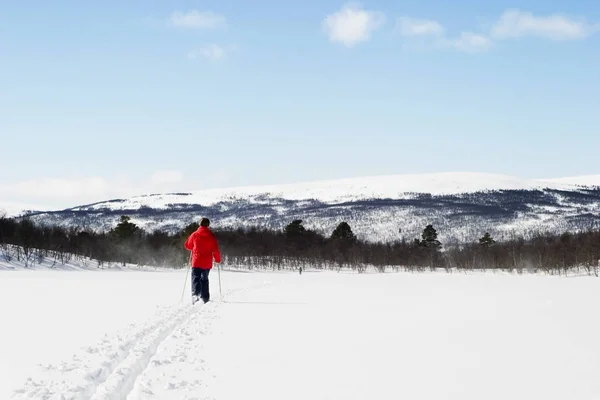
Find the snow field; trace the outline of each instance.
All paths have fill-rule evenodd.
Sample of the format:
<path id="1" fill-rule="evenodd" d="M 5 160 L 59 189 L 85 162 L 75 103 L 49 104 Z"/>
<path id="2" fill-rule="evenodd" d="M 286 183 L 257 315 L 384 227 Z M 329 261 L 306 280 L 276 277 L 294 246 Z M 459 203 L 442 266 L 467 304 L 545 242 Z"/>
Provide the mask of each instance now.
<path id="1" fill-rule="evenodd" d="M 120 346 L 126 337 L 116 331 L 126 332 L 133 328 L 140 330 L 145 324 L 169 311 L 169 306 L 180 298 L 184 275 L 178 273 L 111 271 L 61 271 L 33 270 L 0 271 L 0 399 L 8 399 L 10 391 L 20 385 L 27 377 L 39 375 L 34 370 L 39 364 L 41 369 L 54 365 L 70 362 L 70 355 L 97 343 L 103 351 Z M 91 364 L 92 353 L 87 351 L 82 354 Z"/>
<path id="2" fill-rule="evenodd" d="M 156 316 L 146 323 L 134 327 L 129 331 L 106 337 L 98 344 L 86 347 L 83 352 L 76 355 L 69 361 L 43 367 L 44 378 L 40 380 L 32 379 L 27 380 L 25 386 L 17 392 L 23 394 L 28 398 L 51 399 L 60 394 L 64 398 L 78 398 L 95 399 L 118 398 L 120 392 L 127 391 L 140 368 L 143 368 L 146 357 L 154 352 L 154 346 L 162 340 L 179 323 L 190 313 L 189 308 L 185 309 L 178 307 L 172 309 L 159 311 Z"/>
<path id="3" fill-rule="evenodd" d="M 62 398 L 90 398 L 95 391 L 111 393 L 110 387 L 124 384 L 118 374 L 109 375 L 118 368 L 122 371 L 138 369 L 164 335 L 169 333 L 165 326 L 174 327 L 173 320 L 180 318 L 183 313 L 191 311 L 186 303 L 180 303 L 185 275 L 185 271 L 138 272 L 125 269 L 121 271 L 81 271 L 49 270 L 42 268 L 35 270 L 0 271 L 0 370 L 0 399 L 8 399 L 14 390 L 20 390 L 19 398 Z M 189 299 L 189 281 L 185 289 L 185 300 Z M 235 290 L 236 281 L 230 283 L 230 289 Z"/>
<path id="4" fill-rule="evenodd" d="M 129 297 L 113 289 L 110 294 L 83 296 L 68 309 L 65 301 L 59 314 L 69 314 L 72 310 L 105 308 L 100 314 L 78 313 L 78 319 L 61 319 L 63 340 L 53 339 L 58 351 L 50 357 L 27 356 L 27 379 L 17 381 L 15 399 L 221 399 L 396 399 L 400 398 L 421 399 L 595 399 L 600 397 L 600 325 L 594 315 L 600 296 L 600 280 L 588 277 L 513 276 L 505 274 L 358 274 L 341 272 L 271 273 L 223 272 L 224 301 L 219 300 L 217 273 L 211 275 L 213 302 L 191 306 L 186 286 L 186 304 L 179 304 L 184 274 L 180 271 L 169 273 L 123 272 L 104 273 L 61 272 L 46 277 L 49 299 L 69 294 L 59 282 L 71 280 L 95 295 L 124 280 L 129 286 Z M 32 306 L 29 317 L 10 321 L 15 333 L 6 345 L 6 330 L 0 330 L 1 358 L 11 367 L 29 347 L 20 340 L 20 333 L 30 330 L 40 311 Z M 96 336 L 86 335 L 87 345 L 75 351 L 68 341 L 76 336 L 69 329 L 88 323 L 104 325 Z M 12 274 L 20 289 L 35 293 L 36 273 L 0 272 L 0 289 Z M 3 316 L 7 300 L 16 310 L 22 306 L 0 290 Z M 118 307 L 125 299 L 154 297 L 153 301 Z M 52 342 L 38 330 L 39 349 Z M 36 370 L 30 366 L 43 358 L 53 360 Z M 121 323 L 131 317 L 130 324 Z"/>
<path id="5" fill-rule="evenodd" d="M 600 396 L 600 346 L 598 342 L 600 327 L 588 308 L 599 299 L 597 279 L 557 279 L 544 277 L 433 275 L 390 274 L 366 275 L 307 274 L 244 296 L 230 296 L 212 326 L 213 334 L 202 340 L 205 365 L 211 371 L 200 376 L 209 386 L 197 391 L 171 393 L 164 391 L 156 398 L 216 399 L 257 398 L 266 399 L 442 399 L 565 399 L 592 399 Z M 157 372 L 155 389 L 164 386 Z"/>

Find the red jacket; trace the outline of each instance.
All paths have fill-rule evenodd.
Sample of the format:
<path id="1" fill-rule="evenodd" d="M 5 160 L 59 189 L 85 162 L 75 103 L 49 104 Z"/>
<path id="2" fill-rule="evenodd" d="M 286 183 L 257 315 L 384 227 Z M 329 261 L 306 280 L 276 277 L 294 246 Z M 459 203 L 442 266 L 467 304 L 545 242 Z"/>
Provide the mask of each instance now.
<path id="1" fill-rule="evenodd" d="M 216 238 L 212 231 L 207 227 L 200 227 L 197 231 L 193 232 L 185 242 L 185 248 L 192 251 L 192 258 L 191 265 L 193 268 L 212 269 L 213 256 L 216 263 L 221 263 L 221 256 Z"/>

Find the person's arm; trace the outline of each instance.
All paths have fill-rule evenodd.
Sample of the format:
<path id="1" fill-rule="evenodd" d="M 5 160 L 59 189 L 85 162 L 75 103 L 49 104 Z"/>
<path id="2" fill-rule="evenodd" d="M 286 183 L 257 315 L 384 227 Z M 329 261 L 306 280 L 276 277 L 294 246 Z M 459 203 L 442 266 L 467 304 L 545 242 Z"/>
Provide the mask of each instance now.
<path id="1" fill-rule="evenodd" d="M 187 250 L 193 250 L 193 243 L 194 239 L 193 239 L 195 235 L 195 232 L 189 236 L 184 245 Z"/>

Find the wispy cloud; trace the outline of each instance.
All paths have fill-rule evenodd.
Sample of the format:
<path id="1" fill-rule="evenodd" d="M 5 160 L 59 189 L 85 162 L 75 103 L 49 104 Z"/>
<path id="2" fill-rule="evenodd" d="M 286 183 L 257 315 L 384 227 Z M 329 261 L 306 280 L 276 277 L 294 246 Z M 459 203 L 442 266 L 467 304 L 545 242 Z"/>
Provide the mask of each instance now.
<path id="1" fill-rule="evenodd" d="M 462 32 L 458 38 L 454 39 L 445 40 L 445 44 L 459 51 L 469 53 L 479 53 L 488 51 L 492 47 L 493 41 L 487 36 L 470 32 Z"/>
<path id="2" fill-rule="evenodd" d="M 462 52 L 473 53 L 481 53 L 489 50 L 492 45 L 492 41 L 488 36 L 471 32 L 463 32 L 456 38 L 447 37 L 445 27 L 439 22 L 434 20 L 420 19 L 408 17 L 401 17 L 397 19 L 396 30 L 403 36 L 409 38 L 409 40 L 421 40 L 406 47 L 410 48 L 451 49 Z"/>
<path id="3" fill-rule="evenodd" d="M 516 9 L 509 9 L 504 12 L 491 30 L 491 36 L 496 39 L 512 39 L 527 36 L 534 36 L 554 40 L 570 40 L 583 39 L 598 31 L 600 27 L 598 24 L 591 24 L 582 18 L 576 19 L 562 15 L 556 14 L 545 16 L 535 16 L 530 12 L 526 12 Z"/>
<path id="4" fill-rule="evenodd" d="M 410 37 L 421 36 L 442 36 L 445 31 L 444 27 L 439 22 L 432 20 L 421 19 L 406 17 L 401 17 L 397 19 L 396 28 L 402 36 Z"/>
<path id="5" fill-rule="evenodd" d="M 381 27 L 385 22 L 385 16 L 382 12 L 365 10 L 358 4 L 354 3 L 349 3 L 340 10 L 325 17 L 322 23 L 322 27 L 328 36 L 330 41 L 336 43 L 340 43 L 347 47 L 353 47 L 359 43 L 368 41 L 371 37 L 372 33 Z"/>
<path id="6" fill-rule="evenodd" d="M 209 11 L 202 11 L 192 10 L 185 13 L 184 12 L 176 11 L 172 13 L 169 19 L 170 24 L 179 28 L 198 29 L 214 29 L 226 26 L 227 22 L 225 16 Z"/>
<path id="7" fill-rule="evenodd" d="M 52 178 L 24 181 L 9 185 L 0 185 L 0 194 L 5 198 L 27 198 L 35 199 L 35 202 L 66 200 L 74 198 L 79 199 L 97 199 L 110 193 L 111 187 L 110 183 L 105 179 L 101 177 L 88 177 L 86 178 L 76 178 L 72 179 Z"/>
<path id="8" fill-rule="evenodd" d="M 408 39 L 406 48 L 453 49 L 461 52 L 472 53 L 480 53 L 488 51 L 493 47 L 495 41 L 513 39 L 528 36 L 534 36 L 554 40 L 574 40 L 587 38 L 600 30 L 600 24 L 593 24 L 581 18 L 576 19 L 556 14 L 545 16 L 535 16 L 531 13 L 513 9 L 505 10 L 487 32 L 477 33 L 463 30 L 458 37 L 453 38 L 446 35 L 446 30 L 442 24 L 434 20 L 420 19 L 408 17 L 401 17 L 397 19 L 396 30 L 404 37 Z"/>
<path id="9" fill-rule="evenodd" d="M 120 175 L 112 177 L 103 177 L 99 176 L 89 177 L 44 178 L 18 182 L 10 184 L 0 184 L 0 211 L 9 202 L 16 204 L 20 203 L 29 204 L 37 204 L 43 207 L 56 208 L 63 208 L 121 197 L 129 197 L 142 194 L 180 190 L 185 183 L 183 172 L 176 170 L 159 170 L 144 179 L 134 178 L 124 175 Z"/>
<path id="10" fill-rule="evenodd" d="M 236 46 L 226 46 L 214 43 L 211 43 L 195 48 L 188 52 L 188 57 L 192 59 L 203 58 L 213 61 L 217 61 L 225 59 L 226 57 L 236 49 Z"/>

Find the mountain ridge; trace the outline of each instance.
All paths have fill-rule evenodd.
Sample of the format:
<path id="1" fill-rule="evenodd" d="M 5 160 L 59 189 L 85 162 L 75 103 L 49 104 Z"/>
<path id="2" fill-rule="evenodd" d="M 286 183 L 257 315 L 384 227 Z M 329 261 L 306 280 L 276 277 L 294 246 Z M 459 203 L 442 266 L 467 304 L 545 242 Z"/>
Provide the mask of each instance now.
<path id="1" fill-rule="evenodd" d="M 275 185 L 249 186 L 174 193 L 158 193 L 104 201 L 53 211 L 30 212 L 26 214 L 40 223 L 83 226 L 89 229 L 106 230 L 115 225 L 120 214 L 126 214 L 146 230 L 160 229 L 173 232 L 204 216 L 212 217 L 217 227 L 244 227 L 255 226 L 279 230 L 293 219 L 303 219 L 307 227 L 329 234 L 342 219 L 350 224 L 358 236 L 366 240 L 379 241 L 407 240 L 418 236 L 425 224 L 435 224 L 439 229 L 441 238 L 450 242 L 471 241 L 486 231 L 493 232 L 497 237 L 544 232 L 576 231 L 598 226 L 600 216 L 600 176 L 572 177 L 553 179 L 524 179 L 498 174 L 448 172 L 436 174 L 389 175 Z"/>

